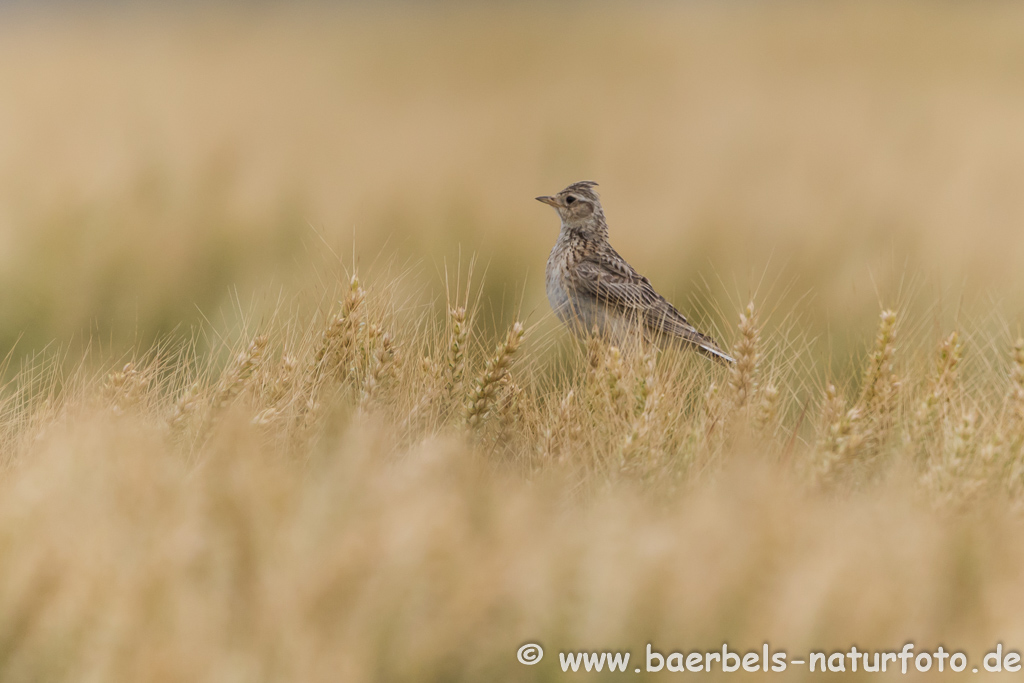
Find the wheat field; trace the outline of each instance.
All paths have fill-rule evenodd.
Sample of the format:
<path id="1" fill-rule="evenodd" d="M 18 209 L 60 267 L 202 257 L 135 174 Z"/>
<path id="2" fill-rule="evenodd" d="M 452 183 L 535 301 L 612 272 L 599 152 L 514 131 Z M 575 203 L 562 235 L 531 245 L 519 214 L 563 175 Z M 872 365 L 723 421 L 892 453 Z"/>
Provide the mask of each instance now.
<path id="1" fill-rule="evenodd" d="M 1024 347 L 1020 329 L 1022 236 L 1024 11 L 1015 6 L 903 3 L 416 6 L 411 5 L 3 8 L 0 16 L 0 420 L 0 677 L 6 681 L 535 681 L 679 676 L 648 672 L 647 645 L 661 653 L 786 651 L 790 661 L 813 652 L 963 651 L 969 675 L 996 646 L 1018 654 L 1023 643 Z M 583 178 L 598 179 L 616 248 L 739 360 L 730 368 L 685 351 L 571 339 L 546 309 L 541 270 L 558 225 L 532 198 Z M 563 673 L 560 652 L 631 652 L 628 671 Z M 520 664 L 516 652 L 530 642 L 545 648 L 539 664 Z M 822 675 L 794 662 L 781 677 L 799 680 Z M 959 675 L 917 671 L 911 659 L 909 678 Z"/>

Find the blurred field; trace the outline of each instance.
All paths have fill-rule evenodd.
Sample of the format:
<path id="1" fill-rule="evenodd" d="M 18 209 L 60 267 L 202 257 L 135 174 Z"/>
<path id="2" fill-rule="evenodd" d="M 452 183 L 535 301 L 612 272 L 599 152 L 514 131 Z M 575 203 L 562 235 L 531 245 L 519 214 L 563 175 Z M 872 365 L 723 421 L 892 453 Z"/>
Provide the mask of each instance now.
<path id="1" fill-rule="evenodd" d="M 442 262 L 475 252 L 488 267 L 487 295 L 543 315 L 542 267 L 557 227 L 551 212 L 531 199 L 584 177 L 600 181 L 617 247 L 675 301 L 735 309 L 755 292 L 787 311 L 799 300 L 803 327 L 825 343 L 818 350 L 846 359 L 880 304 L 908 303 L 950 319 L 965 295 L 973 312 L 1011 320 L 1024 308 L 1015 272 L 1024 255 L 1024 178 L 1023 11 L 1010 4 L 831 3 L 827 6 L 690 3 L 686 5 L 567 5 L 431 9 L 397 5 L 250 9 L 5 12 L 0 34 L 0 287 L 0 326 L 3 348 L 24 333 L 23 351 L 90 332 L 100 338 L 146 338 L 226 309 L 233 287 L 245 301 L 255 292 L 298 289 L 324 238 L 345 258 L 413 268 L 415 286 L 436 286 Z"/>
<path id="2" fill-rule="evenodd" d="M 1024 255 L 1024 9 L 1010 4 L 847 3 L 530 4 L 511 7 L 401 4 L 198 9 L 4 8 L 0 24 L 0 361 L 0 502 L 0 679 L 14 681 L 559 681 L 558 650 L 662 650 L 786 648 L 794 657 L 811 649 L 964 649 L 974 665 L 998 642 L 1015 651 L 1024 645 L 1021 520 L 1024 491 L 1024 292 L 1018 266 Z M 742 361 L 733 371 L 687 354 L 571 342 L 549 315 L 541 280 L 558 221 L 532 198 L 584 178 L 599 180 L 615 246 Z M 517 647 L 540 641 L 548 656 L 534 668 L 515 662 Z"/>

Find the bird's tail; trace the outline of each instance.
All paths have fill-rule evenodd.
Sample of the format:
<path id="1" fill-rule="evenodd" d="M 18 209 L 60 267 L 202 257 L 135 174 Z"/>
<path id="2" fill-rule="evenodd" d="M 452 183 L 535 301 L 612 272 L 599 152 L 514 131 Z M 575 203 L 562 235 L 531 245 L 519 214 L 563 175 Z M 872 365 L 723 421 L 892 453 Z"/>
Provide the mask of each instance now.
<path id="1" fill-rule="evenodd" d="M 713 338 L 700 332 L 687 322 L 685 328 L 676 334 L 695 347 L 697 351 L 711 358 L 716 361 L 727 364 L 733 364 L 737 361 L 721 349 Z"/>
<path id="2" fill-rule="evenodd" d="M 734 364 L 736 360 L 716 347 L 700 342 L 694 342 L 697 348 L 700 352 L 716 361 L 728 364 Z"/>
<path id="3" fill-rule="evenodd" d="M 647 317 L 642 321 L 646 328 L 655 335 L 677 340 L 686 344 L 691 345 L 699 352 L 721 363 L 734 364 L 736 360 L 721 350 L 715 340 L 697 330 L 680 312 L 662 298 L 664 307 L 660 316 L 656 318 Z"/>

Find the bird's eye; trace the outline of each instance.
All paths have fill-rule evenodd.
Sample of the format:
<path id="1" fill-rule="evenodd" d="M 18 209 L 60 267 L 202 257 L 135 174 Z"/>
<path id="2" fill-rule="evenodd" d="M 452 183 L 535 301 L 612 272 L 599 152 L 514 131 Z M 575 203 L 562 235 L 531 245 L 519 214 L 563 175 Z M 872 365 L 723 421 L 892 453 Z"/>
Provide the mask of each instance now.
<path id="1" fill-rule="evenodd" d="M 576 198 L 572 196 L 568 196 L 565 201 L 566 201 L 567 206 L 575 202 Z"/>

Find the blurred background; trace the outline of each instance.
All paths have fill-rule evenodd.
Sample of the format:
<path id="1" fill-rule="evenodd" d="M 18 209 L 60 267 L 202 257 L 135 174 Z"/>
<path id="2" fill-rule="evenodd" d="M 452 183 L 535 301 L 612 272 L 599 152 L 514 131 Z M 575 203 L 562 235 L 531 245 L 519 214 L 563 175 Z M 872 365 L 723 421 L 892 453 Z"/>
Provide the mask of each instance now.
<path id="1" fill-rule="evenodd" d="M 969 306 L 1010 329 L 1024 306 L 1019 270 L 1024 252 L 1024 6 L 1010 3 L 560 3 L 466 5 L 398 3 L 211 5 L 179 7 L 93 4 L 0 4 L 0 357 L 97 339 L 112 347 L 177 333 L 233 310 L 256 312 L 282 298 L 322 285 L 325 261 L 401 273 L 410 287 L 442 293 L 444 267 L 477 256 L 489 305 L 550 326 L 542 272 L 559 223 L 550 209 L 532 200 L 582 178 L 599 181 L 614 245 L 671 299 L 708 325 L 731 326 L 738 306 L 754 295 L 783 317 L 793 313 L 822 356 L 842 359 L 867 342 L 880 306 L 898 304 L 947 321 Z"/>

